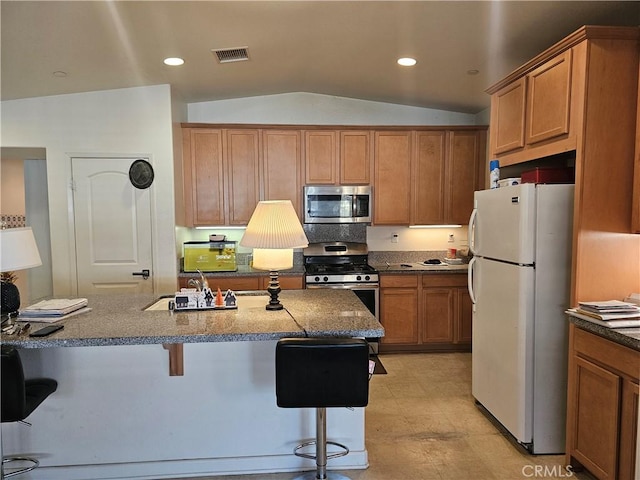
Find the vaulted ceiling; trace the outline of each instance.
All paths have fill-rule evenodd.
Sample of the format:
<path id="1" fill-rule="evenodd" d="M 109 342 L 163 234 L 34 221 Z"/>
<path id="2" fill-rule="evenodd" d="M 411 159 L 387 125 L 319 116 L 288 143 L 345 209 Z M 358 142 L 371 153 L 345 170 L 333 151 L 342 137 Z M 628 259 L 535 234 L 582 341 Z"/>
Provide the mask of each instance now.
<path id="1" fill-rule="evenodd" d="M 640 25 L 640 2 L 592 1 L 235 1 L 0 1 L 1 29 L 1 100 L 170 83 L 186 103 L 292 92 L 305 92 L 475 113 L 490 105 L 485 89 L 523 63 L 584 24 L 617 25 Z M 249 60 L 220 64 L 211 50 L 247 46 Z M 164 57 L 182 57 L 186 63 L 178 68 L 163 65 Z M 413 67 L 399 67 L 397 57 L 412 56 L 419 62 Z"/>

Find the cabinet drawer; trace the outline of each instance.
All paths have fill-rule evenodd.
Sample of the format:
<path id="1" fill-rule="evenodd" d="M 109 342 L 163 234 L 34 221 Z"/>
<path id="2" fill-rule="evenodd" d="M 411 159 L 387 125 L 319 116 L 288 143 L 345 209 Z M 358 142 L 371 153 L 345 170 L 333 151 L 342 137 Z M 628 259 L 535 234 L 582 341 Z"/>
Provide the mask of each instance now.
<path id="1" fill-rule="evenodd" d="M 396 288 L 417 288 L 418 284 L 418 275 L 386 275 L 382 274 L 384 275 L 380 275 L 380 286 L 383 288 L 387 287 Z"/>
<path id="2" fill-rule="evenodd" d="M 582 357 L 586 357 L 606 367 L 617 371 L 637 381 L 640 376 L 638 366 L 640 362 L 640 353 L 588 332 L 579 328 L 575 328 L 574 339 L 574 349 L 577 354 Z"/>
<path id="3" fill-rule="evenodd" d="M 467 285 L 467 274 L 426 274 L 422 276 L 422 287 L 462 287 Z"/>

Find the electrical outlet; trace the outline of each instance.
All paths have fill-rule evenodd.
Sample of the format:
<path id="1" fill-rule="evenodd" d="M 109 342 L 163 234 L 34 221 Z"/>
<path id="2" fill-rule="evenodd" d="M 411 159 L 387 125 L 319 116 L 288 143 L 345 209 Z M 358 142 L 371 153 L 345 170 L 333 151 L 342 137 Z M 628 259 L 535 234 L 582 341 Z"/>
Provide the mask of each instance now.
<path id="1" fill-rule="evenodd" d="M 399 235 L 396 233 L 392 233 L 391 239 L 391 243 L 398 243 L 399 241 Z"/>
<path id="2" fill-rule="evenodd" d="M 448 239 L 448 243 L 453 243 L 455 239 L 454 234 L 449 234 Z"/>

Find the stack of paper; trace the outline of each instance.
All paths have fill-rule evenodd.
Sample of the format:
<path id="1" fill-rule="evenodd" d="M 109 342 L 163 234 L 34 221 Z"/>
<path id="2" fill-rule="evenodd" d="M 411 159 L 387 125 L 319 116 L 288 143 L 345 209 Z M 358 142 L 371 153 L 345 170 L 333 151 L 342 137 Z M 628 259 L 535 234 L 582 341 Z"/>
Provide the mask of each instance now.
<path id="1" fill-rule="evenodd" d="M 30 306 L 20 311 L 19 316 L 30 321 L 53 322 L 79 313 L 83 313 L 91 310 L 87 306 L 89 301 L 85 298 L 79 298 L 75 299 L 56 299 L 44 300 Z"/>
<path id="2" fill-rule="evenodd" d="M 640 326 L 640 307 L 632 303 L 614 300 L 593 302 L 580 302 L 577 308 L 571 311 L 588 317 L 597 323 L 612 328 L 619 328 Z"/>

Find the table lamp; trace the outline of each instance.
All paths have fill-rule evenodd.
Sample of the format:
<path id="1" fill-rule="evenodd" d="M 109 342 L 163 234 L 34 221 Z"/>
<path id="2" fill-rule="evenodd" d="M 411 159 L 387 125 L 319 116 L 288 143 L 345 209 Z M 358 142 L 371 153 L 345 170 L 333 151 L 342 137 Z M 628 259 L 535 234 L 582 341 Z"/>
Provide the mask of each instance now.
<path id="1" fill-rule="evenodd" d="M 10 228 L 0 229 L 0 272 L 4 273 L 27 269 L 42 265 L 42 263 L 31 227 L 23 228 Z M 1 299 L 0 306 L 0 310 L 3 315 L 11 315 L 16 313 L 20 306 L 20 298 L 17 286 L 11 281 L 6 281 L 4 278 L 8 276 L 4 275 L 1 283 L 0 294 Z"/>
<path id="2" fill-rule="evenodd" d="M 278 271 L 293 268 L 293 249 L 308 246 L 308 240 L 292 204 L 289 200 L 260 201 L 254 211 L 239 245 L 246 247 L 253 247 L 253 268 L 270 271 L 270 282 L 267 290 L 271 297 L 270 301 L 266 306 L 266 310 L 281 310 L 283 306 L 278 299 L 278 295 L 281 291 L 278 278 Z"/>

